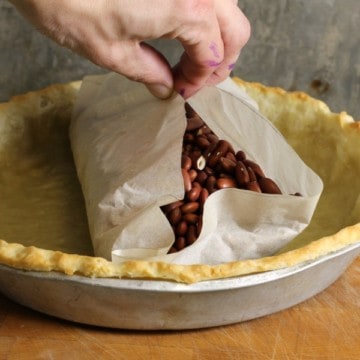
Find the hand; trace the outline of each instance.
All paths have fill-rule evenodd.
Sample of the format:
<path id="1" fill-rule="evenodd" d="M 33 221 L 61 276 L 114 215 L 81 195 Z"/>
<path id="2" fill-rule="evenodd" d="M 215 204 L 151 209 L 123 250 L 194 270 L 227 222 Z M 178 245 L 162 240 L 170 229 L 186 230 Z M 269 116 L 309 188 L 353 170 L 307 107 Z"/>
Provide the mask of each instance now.
<path id="1" fill-rule="evenodd" d="M 144 83 L 154 95 L 163 98 L 169 97 L 174 89 L 186 98 L 192 95 L 203 86 L 217 84 L 226 78 L 234 66 L 242 48 L 250 37 L 250 24 L 237 5 L 237 1 L 231 0 L 70 0 L 11 0 L 18 10 L 34 24 L 36 28 L 60 44 L 89 59 L 97 65 L 122 74 L 131 79 Z M 160 38 L 178 40 L 185 50 L 177 64 L 172 70 L 164 56 L 143 41 Z"/>

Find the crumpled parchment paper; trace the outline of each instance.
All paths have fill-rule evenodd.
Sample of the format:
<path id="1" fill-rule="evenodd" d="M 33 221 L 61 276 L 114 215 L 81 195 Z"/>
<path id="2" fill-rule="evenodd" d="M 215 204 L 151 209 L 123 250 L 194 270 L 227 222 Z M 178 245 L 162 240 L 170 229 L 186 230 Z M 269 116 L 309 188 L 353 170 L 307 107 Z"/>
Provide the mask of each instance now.
<path id="1" fill-rule="evenodd" d="M 175 254 L 166 254 L 174 241 L 173 230 L 159 207 L 182 198 L 184 194 L 181 161 L 182 142 L 186 123 L 183 97 L 176 95 L 165 101 L 154 98 L 140 83 L 132 82 L 117 74 L 85 77 L 74 109 L 70 132 L 70 137 L 74 158 L 86 205 L 90 232 L 95 254 L 116 262 L 132 259 L 158 260 L 182 264 L 214 264 L 271 255 L 290 241 L 309 224 L 323 187 L 321 179 L 307 167 L 272 124 L 259 113 L 255 102 L 237 85 L 230 78 L 216 87 L 205 87 L 187 101 L 220 139 L 228 140 L 236 150 L 242 150 L 263 169 L 267 177 L 272 178 L 279 186 L 284 195 L 272 195 L 237 189 L 223 189 L 211 194 L 205 204 L 201 234 L 194 244 Z M 300 191 L 302 197 L 290 195 Z"/>

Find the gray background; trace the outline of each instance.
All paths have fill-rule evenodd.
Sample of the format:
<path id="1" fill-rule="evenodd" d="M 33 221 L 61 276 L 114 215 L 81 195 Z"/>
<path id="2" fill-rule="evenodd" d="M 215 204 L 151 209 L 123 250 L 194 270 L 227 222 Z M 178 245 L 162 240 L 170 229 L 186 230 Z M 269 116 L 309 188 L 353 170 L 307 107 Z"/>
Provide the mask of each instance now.
<path id="1" fill-rule="evenodd" d="M 244 50 L 233 74 L 249 81 L 258 81 L 268 85 L 280 86 L 288 90 L 303 90 L 313 96 L 326 101 L 332 110 L 338 112 L 344 110 L 360 119 L 360 30 L 360 0 L 240 0 L 239 4 L 252 23 L 252 38 Z M 41 88 L 53 83 L 81 79 L 84 75 L 104 72 L 105 71 L 65 49 L 58 46 L 34 30 L 16 11 L 6 0 L 0 0 L 0 101 L 5 101 L 13 95 Z M 154 45 L 165 53 L 170 62 L 175 63 L 182 49 L 176 42 L 164 41 L 154 41 Z"/>

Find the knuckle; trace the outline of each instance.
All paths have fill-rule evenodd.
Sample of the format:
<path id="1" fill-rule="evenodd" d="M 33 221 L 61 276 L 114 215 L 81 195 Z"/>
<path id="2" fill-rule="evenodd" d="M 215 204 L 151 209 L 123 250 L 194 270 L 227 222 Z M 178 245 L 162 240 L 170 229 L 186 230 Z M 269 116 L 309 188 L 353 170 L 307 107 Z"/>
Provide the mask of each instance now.
<path id="1" fill-rule="evenodd" d="M 188 15 L 195 14 L 193 13 L 198 14 L 210 11 L 215 8 L 214 7 L 214 1 L 212 0 L 185 0 L 181 1 L 183 9 L 188 12 L 187 13 Z"/>
<path id="2" fill-rule="evenodd" d="M 201 24 L 207 24 L 213 13 L 215 8 L 213 0 L 182 0 L 184 1 L 178 2 L 180 7 L 180 12 L 183 23 L 187 23 L 192 25 L 197 24 L 201 27 Z"/>
<path id="3" fill-rule="evenodd" d="M 249 21 L 245 16 L 244 14 L 240 12 L 235 23 L 236 28 L 235 30 L 238 35 L 237 38 L 237 42 L 239 47 L 243 47 L 249 40 L 251 35 L 251 25 Z"/>
<path id="4" fill-rule="evenodd" d="M 111 70 L 119 72 L 120 68 L 126 67 L 128 61 L 127 57 L 123 49 L 119 48 L 119 44 L 116 42 L 112 42 L 114 43 L 109 43 L 94 47 L 97 50 L 91 53 L 91 57 L 93 62 L 101 67 Z"/>
<path id="5" fill-rule="evenodd" d="M 143 66 L 139 66 L 139 59 L 141 54 L 137 54 L 137 51 L 140 51 L 135 44 L 127 44 L 117 42 L 109 44 L 104 48 L 102 52 L 98 54 L 98 60 L 97 64 L 102 67 L 121 74 L 132 80 L 139 82 L 152 82 L 155 77 L 152 73 L 149 68 Z"/>

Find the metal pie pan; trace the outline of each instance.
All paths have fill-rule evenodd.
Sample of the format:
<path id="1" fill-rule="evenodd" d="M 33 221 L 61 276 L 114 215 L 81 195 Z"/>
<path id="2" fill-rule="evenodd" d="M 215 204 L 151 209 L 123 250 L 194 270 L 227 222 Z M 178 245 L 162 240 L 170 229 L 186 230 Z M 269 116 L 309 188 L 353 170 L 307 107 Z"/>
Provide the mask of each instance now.
<path id="1" fill-rule="evenodd" d="M 231 324 L 264 316 L 290 307 L 312 297 L 334 282 L 360 253 L 360 242 L 315 260 L 285 269 L 227 279 L 206 281 L 189 285 L 166 281 L 88 278 L 80 276 L 69 276 L 54 272 L 23 271 L 0 264 L 0 291 L 15 302 L 49 315 L 79 323 L 112 328 L 146 330 L 172 330 L 202 328 Z"/>

